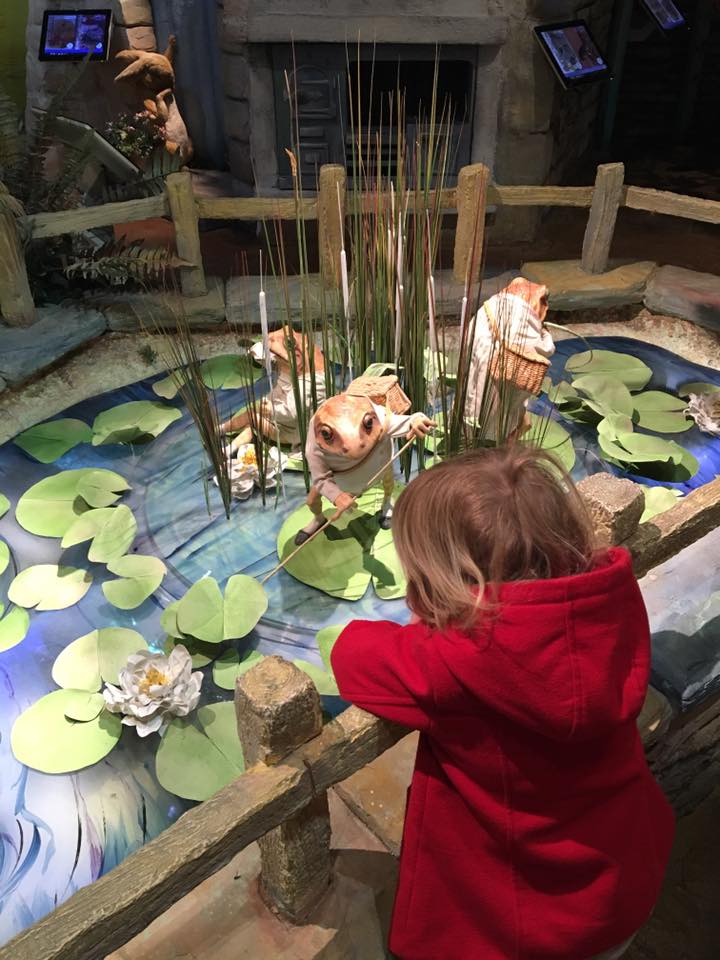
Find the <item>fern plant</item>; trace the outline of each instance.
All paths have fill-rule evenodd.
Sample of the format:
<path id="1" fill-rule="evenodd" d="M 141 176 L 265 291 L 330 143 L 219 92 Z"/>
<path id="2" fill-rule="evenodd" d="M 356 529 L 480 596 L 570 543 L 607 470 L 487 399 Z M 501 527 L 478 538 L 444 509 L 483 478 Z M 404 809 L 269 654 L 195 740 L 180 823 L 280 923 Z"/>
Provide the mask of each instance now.
<path id="1" fill-rule="evenodd" d="M 65 275 L 70 279 L 81 277 L 85 280 L 103 281 L 113 286 L 124 285 L 131 281 L 143 284 L 165 280 L 169 271 L 189 264 L 165 248 L 146 248 L 139 242 L 127 243 L 125 239 L 111 241 L 94 251 L 90 251 L 84 256 L 78 256 L 65 267 Z"/>

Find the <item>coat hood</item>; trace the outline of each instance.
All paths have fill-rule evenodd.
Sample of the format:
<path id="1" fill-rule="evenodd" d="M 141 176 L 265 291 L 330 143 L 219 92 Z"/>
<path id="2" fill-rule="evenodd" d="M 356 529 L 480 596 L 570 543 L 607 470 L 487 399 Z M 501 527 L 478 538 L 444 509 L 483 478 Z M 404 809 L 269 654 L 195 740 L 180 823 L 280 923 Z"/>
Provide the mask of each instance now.
<path id="1" fill-rule="evenodd" d="M 626 550 L 616 547 L 601 555 L 591 571 L 570 577 L 504 584 L 500 589 L 498 609 L 487 617 L 478 633 L 472 637 L 452 631 L 444 635 L 441 657 L 453 680 L 440 695 L 446 709 L 467 709 L 467 697 L 477 701 L 474 710 L 499 714 L 543 737 L 560 740 L 583 740 L 597 738 L 638 716 L 643 704 L 649 672 L 650 649 L 648 615 Z"/>

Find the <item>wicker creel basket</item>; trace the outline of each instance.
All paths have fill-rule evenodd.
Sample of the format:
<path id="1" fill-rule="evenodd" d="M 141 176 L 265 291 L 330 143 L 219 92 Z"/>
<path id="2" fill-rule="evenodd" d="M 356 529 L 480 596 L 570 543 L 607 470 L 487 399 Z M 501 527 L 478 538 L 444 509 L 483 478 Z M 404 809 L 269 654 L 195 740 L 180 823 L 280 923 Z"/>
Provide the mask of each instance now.
<path id="1" fill-rule="evenodd" d="M 531 348 L 525 351 L 503 339 L 493 316 L 485 310 L 493 340 L 493 348 L 489 366 L 491 376 L 493 380 L 508 383 L 532 395 L 537 395 L 541 393 L 543 380 L 547 375 L 550 362 Z"/>
<path id="2" fill-rule="evenodd" d="M 387 406 L 393 414 L 407 414 L 411 408 L 411 402 L 398 383 L 398 378 L 392 375 L 377 377 L 370 377 L 362 376 L 355 379 L 348 386 L 346 393 L 351 396 L 362 396 L 367 397 L 374 403 L 380 406 Z"/>

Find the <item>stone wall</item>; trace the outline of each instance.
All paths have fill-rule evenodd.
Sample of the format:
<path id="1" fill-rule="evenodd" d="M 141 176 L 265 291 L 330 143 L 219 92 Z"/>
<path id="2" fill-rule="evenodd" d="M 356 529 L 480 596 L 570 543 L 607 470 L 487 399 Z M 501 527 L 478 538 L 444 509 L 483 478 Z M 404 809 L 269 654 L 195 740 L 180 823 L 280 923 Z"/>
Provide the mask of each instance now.
<path id="1" fill-rule="evenodd" d="M 120 111 L 139 106 L 131 88 L 113 84 L 114 76 L 119 72 L 118 65 L 112 61 L 119 49 L 156 50 L 156 41 L 150 0 L 109 0 L 108 6 L 112 6 L 115 24 L 108 63 L 92 62 L 84 66 L 74 63 L 43 62 L 38 59 L 42 23 L 44 10 L 68 8 L 67 0 L 30 0 L 26 38 L 27 94 L 27 119 L 31 123 L 33 107 L 45 108 L 53 95 L 64 88 L 79 71 L 84 70 L 81 79 L 64 102 L 63 112 L 77 119 L 90 123 L 102 129 L 106 122 Z M 74 0 L 71 6 L 78 9 L 98 9 L 98 0 Z"/>

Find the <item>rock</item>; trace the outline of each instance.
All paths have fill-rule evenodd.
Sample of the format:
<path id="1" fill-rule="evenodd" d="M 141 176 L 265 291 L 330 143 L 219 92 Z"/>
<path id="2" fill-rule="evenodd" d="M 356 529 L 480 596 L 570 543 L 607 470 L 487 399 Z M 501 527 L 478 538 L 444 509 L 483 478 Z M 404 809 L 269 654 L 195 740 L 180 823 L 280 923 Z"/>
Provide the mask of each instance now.
<path id="1" fill-rule="evenodd" d="M 609 473 L 599 473 L 590 476 L 581 481 L 577 487 L 591 515 L 596 533 L 604 545 L 614 545 L 623 543 L 636 531 L 645 505 L 645 497 L 642 487 L 627 479 L 620 479 Z"/>
<path id="2" fill-rule="evenodd" d="M 222 323 L 225 319 L 225 300 L 224 283 L 220 278 L 207 277 L 207 293 L 200 296 L 185 297 L 176 292 L 106 293 L 96 298 L 94 302 L 107 314 L 109 329 L 115 331 L 144 329 L 154 332 L 158 324 L 165 328 L 175 328 L 177 316 L 184 316 L 192 328 L 210 326 Z"/>
<path id="3" fill-rule="evenodd" d="M 651 311 L 682 317 L 700 326 L 708 328 L 716 332 L 720 331 L 720 277 L 673 266 L 662 266 L 655 272 L 645 292 L 644 303 Z"/>
<path id="4" fill-rule="evenodd" d="M 524 264 L 521 270 L 523 275 L 534 282 L 547 284 L 549 291 L 550 309 L 567 311 L 585 308 L 611 306 L 630 303 L 641 303 L 648 283 L 655 269 L 655 264 L 651 262 L 642 262 L 617 265 L 604 274 L 593 274 L 583 271 L 579 261 L 567 261 L 530 262 Z"/>
<path id="5" fill-rule="evenodd" d="M 0 327 L 0 376 L 10 384 L 20 383 L 88 341 L 100 336 L 106 330 L 107 322 L 103 314 L 95 310 L 86 310 L 73 306 L 52 306 L 39 308 L 38 313 L 40 319 L 30 327 L 22 328 Z"/>

